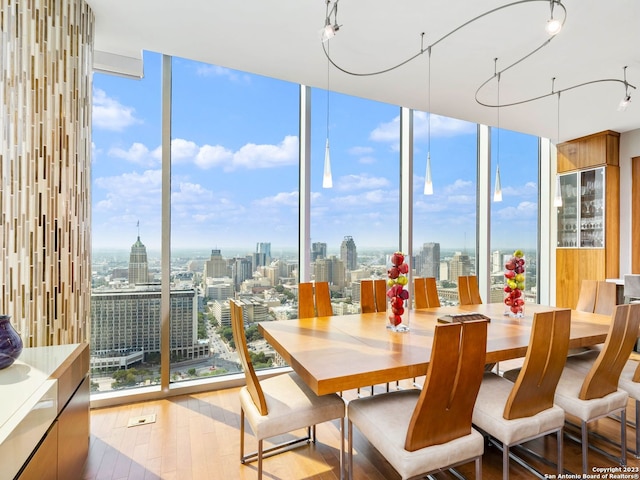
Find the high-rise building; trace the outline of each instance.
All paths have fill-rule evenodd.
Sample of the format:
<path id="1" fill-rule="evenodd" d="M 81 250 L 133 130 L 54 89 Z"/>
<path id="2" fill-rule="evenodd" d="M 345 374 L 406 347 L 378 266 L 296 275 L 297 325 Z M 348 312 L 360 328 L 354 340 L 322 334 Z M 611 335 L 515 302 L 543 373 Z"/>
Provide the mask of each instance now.
<path id="1" fill-rule="evenodd" d="M 271 261 L 272 257 L 271 252 L 271 243 L 269 242 L 258 242 L 256 245 L 256 253 L 260 254 L 264 254 L 265 262 L 261 265 L 268 265 Z"/>
<path id="2" fill-rule="evenodd" d="M 149 282 L 149 277 L 147 253 L 145 245 L 141 241 L 139 235 L 136 242 L 131 247 L 128 271 L 128 280 L 130 285 L 145 284 Z"/>
<path id="3" fill-rule="evenodd" d="M 345 236 L 341 244 L 340 251 L 340 258 L 347 270 L 353 270 L 357 269 L 357 251 L 355 242 L 351 236 Z"/>
<path id="4" fill-rule="evenodd" d="M 461 252 L 456 252 L 450 262 L 450 280 L 456 282 L 459 276 L 465 276 L 473 274 L 473 266 L 470 259 L 468 255 Z"/>
<path id="5" fill-rule="evenodd" d="M 205 261 L 204 265 L 203 276 L 203 283 L 206 278 L 220 278 L 224 277 L 229 276 L 230 273 L 227 265 L 227 261 L 223 258 L 221 254 L 221 250 L 217 249 L 212 249 L 210 259 Z"/>
<path id="6" fill-rule="evenodd" d="M 145 355 L 160 352 L 161 292 L 158 286 L 137 289 L 93 291 L 91 297 L 91 321 L 90 340 L 92 357 L 96 358 L 96 364 L 105 365 L 99 358 L 111 358 L 124 357 L 134 352 L 141 352 Z M 183 359 L 197 358 L 207 354 L 208 348 L 199 345 L 197 339 L 197 298 L 195 289 L 171 290 L 170 297 L 170 314 L 171 322 L 170 345 L 169 349 L 172 356 Z"/>
<path id="7" fill-rule="evenodd" d="M 251 260 L 246 258 L 240 257 L 236 257 L 232 265 L 232 278 L 236 289 L 238 292 L 243 281 L 247 279 L 252 278 L 253 273 Z"/>
<path id="8" fill-rule="evenodd" d="M 440 243 L 424 243 L 420 253 L 416 257 L 416 264 L 414 267 L 417 275 L 424 277 L 433 277 L 440 281 Z"/>
<path id="9" fill-rule="evenodd" d="M 323 242 L 313 242 L 311 249 L 311 261 L 314 262 L 318 259 L 322 259 L 326 258 L 327 254 L 327 244 Z"/>
<path id="10" fill-rule="evenodd" d="M 325 259 L 320 259 L 314 262 L 314 278 L 316 282 L 325 281 L 338 288 L 343 288 L 346 284 L 346 276 L 345 265 L 343 261 L 339 259 L 334 255 L 333 255 Z"/>

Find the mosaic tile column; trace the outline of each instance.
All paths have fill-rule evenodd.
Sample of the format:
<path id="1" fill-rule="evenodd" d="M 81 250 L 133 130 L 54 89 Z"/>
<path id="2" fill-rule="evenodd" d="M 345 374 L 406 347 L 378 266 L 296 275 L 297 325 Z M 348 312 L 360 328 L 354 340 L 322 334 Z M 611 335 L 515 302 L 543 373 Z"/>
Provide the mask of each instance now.
<path id="1" fill-rule="evenodd" d="M 13 325 L 21 336 L 26 347 L 66 344 L 85 341 L 89 338 L 91 267 L 90 177 L 92 62 L 94 15 L 84 0 L 0 0 L 0 309 L 0 313 L 11 315 Z"/>

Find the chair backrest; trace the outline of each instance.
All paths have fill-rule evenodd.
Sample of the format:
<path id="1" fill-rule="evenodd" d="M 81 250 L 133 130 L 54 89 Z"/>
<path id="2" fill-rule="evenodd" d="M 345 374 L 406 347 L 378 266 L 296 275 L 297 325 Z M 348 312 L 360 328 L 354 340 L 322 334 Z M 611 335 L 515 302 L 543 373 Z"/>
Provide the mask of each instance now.
<path id="1" fill-rule="evenodd" d="M 315 310 L 315 306 L 313 290 L 313 284 L 309 282 L 305 282 L 298 285 L 298 318 L 312 318 L 316 316 Z"/>
<path id="2" fill-rule="evenodd" d="M 361 313 L 371 313 L 386 311 L 386 283 L 384 279 L 364 279 L 360 281 L 360 295 Z"/>
<path id="3" fill-rule="evenodd" d="M 330 291 L 328 282 L 315 282 L 315 295 L 314 295 L 317 314 L 318 317 L 331 316 L 334 314 L 332 309 Z"/>
<path id="4" fill-rule="evenodd" d="M 603 347 L 585 378 L 579 395 L 580 399 L 587 400 L 602 397 L 617 390 L 618 383 L 620 375 L 630 355 L 637 338 L 640 325 L 640 304 L 625 304 L 616 306 L 611 324 Z"/>
<path id="5" fill-rule="evenodd" d="M 376 309 L 378 312 L 382 312 L 386 311 L 387 305 L 387 299 L 386 292 L 387 290 L 386 285 L 386 281 L 383 279 L 375 279 L 374 282 L 374 289 Z"/>
<path id="6" fill-rule="evenodd" d="M 482 300 L 480 294 L 476 276 L 458 276 L 458 287 L 459 305 L 465 305 L 482 304 Z"/>
<path id="7" fill-rule="evenodd" d="M 437 290 L 436 279 L 433 277 L 427 277 L 425 283 L 428 308 L 433 308 L 441 306 Z M 480 299 L 480 303 L 482 303 Z"/>
<path id="8" fill-rule="evenodd" d="M 426 289 L 426 278 L 422 277 L 414 278 L 414 294 L 415 308 L 417 309 L 428 308 L 428 303 Z"/>
<path id="9" fill-rule="evenodd" d="M 617 301 L 617 297 L 616 284 L 611 282 L 601 281 L 598 282 L 596 298 L 593 312 L 598 314 L 609 315 L 613 314 Z"/>
<path id="10" fill-rule="evenodd" d="M 536 414 L 553 406 L 555 391 L 566 361 L 570 336 L 571 310 L 563 310 L 535 313 L 534 316 L 529 344 L 523 365 L 507 400 L 503 414 L 504 418 L 508 420 L 531 416 Z"/>
<path id="11" fill-rule="evenodd" d="M 582 281 L 578 299 L 577 304 L 575 310 L 592 313 L 594 310 L 596 300 L 598 284 L 597 280 L 590 280 L 584 279 Z"/>
<path id="12" fill-rule="evenodd" d="M 268 410 L 266 400 L 253 366 L 251 362 L 246 340 L 242 310 L 242 306 L 233 300 L 230 300 L 231 320 L 233 336 L 237 352 L 241 362 L 243 370 L 245 374 L 247 388 L 254 403 L 261 415 L 268 415 Z"/>
<path id="13" fill-rule="evenodd" d="M 631 299 L 640 298 L 640 274 L 624 274 L 624 296 Z"/>
<path id="14" fill-rule="evenodd" d="M 410 422 L 405 442 L 405 450 L 413 451 L 433 445 L 441 444 L 469 434 L 471 430 L 472 413 L 483 376 L 486 352 L 487 320 L 436 324 L 429 365 L 424 384 Z"/>

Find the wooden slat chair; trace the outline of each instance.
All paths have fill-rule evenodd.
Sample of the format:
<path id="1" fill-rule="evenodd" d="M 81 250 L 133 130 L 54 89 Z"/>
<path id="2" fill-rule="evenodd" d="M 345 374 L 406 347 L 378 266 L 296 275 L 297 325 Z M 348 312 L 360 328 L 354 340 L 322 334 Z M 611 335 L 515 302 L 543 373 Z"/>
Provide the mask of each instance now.
<path id="1" fill-rule="evenodd" d="M 510 447 L 553 433 L 557 433 L 557 474 L 563 473 L 563 430 L 565 419 L 564 411 L 554 404 L 554 393 L 566 361 L 570 334 L 571 311 L 568 309 L 534 314 L 531 337 L 523 365 L 514 383 L 494 373 L 485 373 L 473 412 L 473 425 L 490 436 L 492 442 L 498 441 L 502 444 L 503 456 L 503 480 L 509 479 L 509 465 Z"/>
<path id="2" fill-rule="evenodd" d="M 482 300 L 480 294 L 476 276 L 458 276 L 458 287 L 459 305 L 467 305 L 482 304 Z"/>
<path id="3" fill-rule="evenodd" d="M 427 308 L 433 308 L 439 307 L 441 306 L 437 290 L 436 279 L 433 277 L 427 277 L 425 280 L 426 293 L 427 299 Z"/>
<path id="4" fill-rule="evenodd" d="M 426 278 L 422 277 L 414 278 L 414 296 L 415 308 L 418 309 L 428 308 L 428 302 L 426 288 Z"/>
<path id="5" fill-rule="evenodd" d="M 616 284 L 614 283 L 603 281 L 598 281 L 596 297 L 593 313 L 607 315 L 611 316 L 617 303 L 617 297 Z"/>
<path id="6" fill-rule="evenodd" d="M 386 283 L 384 279 L 364 279 L 360 281 L 360 298 L 361 312 L 365 313 L 386 312 Z M 371 385 L 371 395 L 374 395 L 375 386 Z M 357 390 L 358 396 L 362 392 L 359 387 Z M 389 385 L 387 382 L 386 386 L 386 390 L 389 391 Z"/>
<path id="7" fill-rule="evenodd" d="M 475 461 L 476 478 L 481 479 L 484 442 L 482 435 L 472 428 L 471 421 L 473 408 L 484 370 L 487 332 L 487 321 L 470 321 L 461 323 L 442 324 L 436 325 L 424 389 L 420 390 L 413 389 L 386 393 L 350 401 L 347 408 L 348 428 L 348 462 L 349 478 L 353 478 L 353 429 L 354 425 L 387 460 L 404 480 L 470 462 Z"/>
<path id="8" fill-rule="evenodd" d="M 258 479 L 262 478 L 263 458 L 279 453 L 295 446 L 316 441 L 315 424 L 340 419 L 341 450 L 340 455 L 340 470 L 342 478 L 343 467 L 345 403 L 337 394 L 319 396 L 312 392 L 298 375 L 294 372 L 274 376 L 260 381 L 257 376 L 250 359 L 244 328 L 241 305 L 231 299 L 231 319 L 234 342 L 245 374 L 246 386 L 240 389 L 240 459 L 242 464 L 258 459 Z M 263 448 L 263 440 L 304 428 L 308 429 L 306 436 L 293 439 L 267 449 Z M 256 452 L 245 455 L 245 416 L 258 442 L 258 448 Z"/>
<path id="9" fill-rule="evenodd" d="M 315 292 L 314 296 L 317 316 L 320 317 L 331 316 L 333 315 L 333 311 L 331 303 L 331 298 L 329 286 L 329 282 L 315 282 L 314 286 Z"/>
<path id="10" fill-rule="evenodd" d="M 582 468 L 585 475 L 588 471 L 588 449 L 594 447 L 589 445 L 587 423 L 606 416 L 619 413 L 621 418 L 621 445 L 625 445 L 621 450 L 620 463 L 626 465 L 626 409 L 629 394 L 618 387 L 620 376 L 637 338 L 640 325 L 640 305 L 627 305 L 617 306 L 602 350 L 588 352 L 582 355 L 569 356 L 556 390 L 555 403 L 567 413 L 581 420 Z"/>
<path id="11" fill-rule="evenodd" d="M 305 282 L 298 285 L 298 318 L 312 318 L 316 316 L 315 307 L 314 295 L 313 290 L 313 284 L 310 282 Z"/>
<path id="12" fill-rule="evenodd" d="M 596 301 L 598 282 L 595 280 L 588 280 L 586 279 L 582 281 L 578 299 L 575 310 L 587 312 L 593 313 Z"/>

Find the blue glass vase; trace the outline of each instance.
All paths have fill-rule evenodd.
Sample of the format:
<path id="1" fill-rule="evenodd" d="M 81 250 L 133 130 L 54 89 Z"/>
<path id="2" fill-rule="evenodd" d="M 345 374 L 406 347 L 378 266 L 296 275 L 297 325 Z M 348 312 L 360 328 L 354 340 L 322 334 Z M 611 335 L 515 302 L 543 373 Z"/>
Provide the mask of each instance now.
<path id="1" fill-rule="evenodd" d="M 22 352 L 23 343 L 20 337 L 11 324 L 10 319 L 11 317 L 7 315 L 0 315 L 0 369 L 6 368 L 13 364 Z"/>

